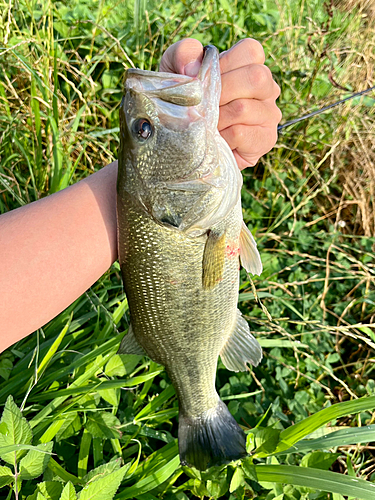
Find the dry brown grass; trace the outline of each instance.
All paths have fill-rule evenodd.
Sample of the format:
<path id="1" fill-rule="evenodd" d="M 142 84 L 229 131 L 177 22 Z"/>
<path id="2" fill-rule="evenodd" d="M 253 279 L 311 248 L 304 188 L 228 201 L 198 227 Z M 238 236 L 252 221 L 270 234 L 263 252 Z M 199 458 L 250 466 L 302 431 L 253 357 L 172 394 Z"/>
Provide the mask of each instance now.
<path id="1" fill-rule="evenodd" d="M 335 161 L 339 166 L 338 171 L 342 192 L 338 200 L 336 196 L 331 202 L 333 212 L 329 216 L 336 224 L 341 224 L 344 232 L 357 235 L 375 236 L 375 115 L 374 111 L 375 99 L 373 91 L 369 96 L 361 100 L 361 105 L 354 107 L 350 105 L 345 105 L 341 111 L 343 118 L 341 126 L 337 129 L 337 135 L 340 139 L 340 143 L 335 152 Z M 355 37 L 346 40 L 339 52 L 340 57 L 345 61 L 346 70 L 340 84 L 345 87 L 360 90 L 374 85 L 375 79 L 375 0 L 343 0 L 336 3 L 338 7 L 349 12 L 354 8 L 358 8 L 358 14 L 362 19 L 362 29 L 358 30 Z M 336 55 L 339 50 L 335 49 Z"/>

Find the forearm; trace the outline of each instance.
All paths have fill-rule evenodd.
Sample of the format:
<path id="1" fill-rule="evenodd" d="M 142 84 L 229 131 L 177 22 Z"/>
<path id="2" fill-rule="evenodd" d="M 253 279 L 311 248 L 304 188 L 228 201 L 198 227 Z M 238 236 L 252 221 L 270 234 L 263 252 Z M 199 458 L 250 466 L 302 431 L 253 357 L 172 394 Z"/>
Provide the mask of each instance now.
<path id="1" fill-rule="evenodd" d="M 93 175 L 62 191 L 0 216 L 0 352 L 46 323 L 68 306 L 98 279 L 117 258 L 116 197 L 117 162 L 114 162 Z"/>

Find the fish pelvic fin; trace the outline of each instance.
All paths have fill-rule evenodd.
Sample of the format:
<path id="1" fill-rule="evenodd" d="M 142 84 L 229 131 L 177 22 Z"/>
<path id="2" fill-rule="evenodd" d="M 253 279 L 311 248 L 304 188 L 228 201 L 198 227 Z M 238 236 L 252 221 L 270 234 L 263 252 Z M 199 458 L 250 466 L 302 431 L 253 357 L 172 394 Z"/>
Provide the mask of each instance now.
<path id="1" fill-rule="evenodd" d="M 224 403 L 219 399 L 218 403 L 216 407 L 205 412 L 200 416 L 195 418 L 183 416 L 180 411 L 178 436 L 180 460 L 182 465 L 187 465 L 202 471 L 207 469 L 212 466 L 221 465 L 243 458 L 247 456 L 246 447 L 246 438 L 245 434 L 233 417 Z"/>
<path id="2" fill-rule="evenodd" d="M 207 240 L 205 246 L 202 263 L 202 284 L 204 289 L 209 290 L 213 288 L 223 279 L 225 250 L 225 233 L 222 234 L 218 234 L 211 230 L 209 230 Z"/>
<path id="3" fill-rule="evenodd" d="M 252 336 L 247 322 L 243 317 L 240 311 L 237 309 L 237 322 L 233 332 L 225 344 L 220 354 L 222 362 L 228 370 L 238 372 L 247 370 L 247 362 L 256 367 L 259 364 L 262 358 L 262 349 L 257 340 Z"/>
<path id="4" fill-rule="evenodd" d="M 240 257 L 242 266 L 246 269 L 246 271 L 252 274 L 260 276 L 262 272 L 262 264 L 259 252 L 256 243 L 252 234 L 247 227 L 243 221 L 242 229 L 240 235 Z"/>
<path id="5" fill-rule="evenodd" d="M 124 336 L 122 340 L 119 348 L 116 354 L 126 354 L 147 355 L 147 354 L 143 348 L 138 342 L 135 337 L 133 329 L 131 323 L 129 326 L 128 333 Z"/>

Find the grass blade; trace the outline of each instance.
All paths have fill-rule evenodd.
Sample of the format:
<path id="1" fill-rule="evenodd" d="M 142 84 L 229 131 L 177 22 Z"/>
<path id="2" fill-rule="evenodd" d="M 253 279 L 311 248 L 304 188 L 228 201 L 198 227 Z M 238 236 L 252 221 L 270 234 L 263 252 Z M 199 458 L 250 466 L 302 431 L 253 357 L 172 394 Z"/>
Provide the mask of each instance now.
<path id="1" fill-rule="evenodd" d="M 256 470 L 257 476 L 259 481 L 296 485 L 339 494 L 365 500 L 373 500 L 375 497 L 375 484 L 358 478 L 350 477 L 334 472 L 317 469 L 294 466 L 274 465 L 257 465 Z"/>
<path id="2" fill-rule="evenodd" d="M 375 424 L 359 428 L 344 428 L 337 431 L 328 433 L 317 439 L 309 439 L 301 440 L 292 447 L 282 453 L 289 453 L 306 452 L 323 449 L 328 449 L 341 446 L 352 445 L 363 443 L 375 442 Z"/>
<path id="3" fill-rule="evenodd" d="M 134 498 L 134 496 L 142 494 L 152 490 L 162 483 L 167 480 L 180 465 L 180 460 L 177 454 L 172 460 L 162 467 L 148 476 L 141 480 L 136 484 L 132 486 L 127 488 L 116 496 L 114 500 L 124 500 Z"/>
<path id="4" fill-rule="evenodd" d="M 375 409 L 375 396 L 372 396 L 336 404 L 324 409 L 313 415 L 282 431 L 280 435 L 280 441 L 273 454 L 287 450 L 296 443 L 320 427 L 326 424 L 332 420 L 352 414 Z M 269 455 L 264 452 L 260 452 L 259 454 L 255 453 L 256 456 L 261 457 L 265 457 Z"/>

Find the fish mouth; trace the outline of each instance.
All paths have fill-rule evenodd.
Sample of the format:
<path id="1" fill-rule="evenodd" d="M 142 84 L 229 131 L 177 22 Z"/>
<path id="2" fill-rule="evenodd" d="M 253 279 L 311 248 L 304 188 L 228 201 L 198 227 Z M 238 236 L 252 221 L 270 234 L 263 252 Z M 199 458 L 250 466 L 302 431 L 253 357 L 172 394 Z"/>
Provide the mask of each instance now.
<path id="1" fill-rule="evenodd" d="M 211 66 L 217 51 L 216 47 L 210 45 L 204 47 L 203 60 L 199 71 L 196 77 L 169 73 L 165 72 L 155 72 L 131 68 L 126 71 L 125 84 L 125 90 L 130 89 L 138 93 L 141 93 L 150 98 L 156 98 L 169 103 L 187 107 L 200 105 L 204 98 L 204 86 L 202 85 Z"/>

